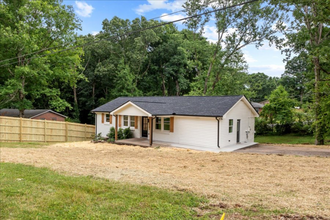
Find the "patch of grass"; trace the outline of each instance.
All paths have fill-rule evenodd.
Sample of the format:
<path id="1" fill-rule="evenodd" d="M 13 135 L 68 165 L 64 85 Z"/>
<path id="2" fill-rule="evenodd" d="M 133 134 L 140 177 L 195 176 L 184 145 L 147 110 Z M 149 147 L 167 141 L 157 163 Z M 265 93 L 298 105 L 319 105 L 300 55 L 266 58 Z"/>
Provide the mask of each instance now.
<path id="1" fill-rule="evenodd" d="M 44 168 L 38 168 L 24 165 L 7 163 L 1 163 L 0 182 L 1 182 L 0 195 L 0 219 L 133 219 L 192 219 L 197 218 L 196 212 L 192 209 L 198 206 L 206 201 L 206 200 L 191 193 L 185 192 L 178 192 L 151 187 L 109 181 L 102 179 L 96 179 L 92 177 L 79 177 L 65 176 Z"/>
<path id="2" fill-rule="evenodd" d="M 43 146 L 47 146 L 53 143 L 36 142 L 0 142 L 0 148 L 38 148 Z"/>
<path id="3" fill-rule="evenodd" d="M 269 136 L 263 136 L 259 135 L 255 137 L 255 141 L 262 144 L 262 143 L 269 144 L 314 144 L 315 142 L 315 138 L 312 136 L 301 136 L 293 134 L 287 134 L 285 135 L 277 136 L 273 135 Z M 330 145 L 330 137 L 327 137 L 325 143 L 326 145 Z"/>

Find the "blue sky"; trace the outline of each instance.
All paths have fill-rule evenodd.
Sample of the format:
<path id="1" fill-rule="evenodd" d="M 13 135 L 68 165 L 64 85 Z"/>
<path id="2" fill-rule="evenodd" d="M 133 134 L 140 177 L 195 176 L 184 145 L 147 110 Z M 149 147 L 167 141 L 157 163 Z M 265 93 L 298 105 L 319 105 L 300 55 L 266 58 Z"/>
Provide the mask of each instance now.
<path id="1" fill-rule="evenodd" d="M 118 0 L 90 0 L 84 1 L 64 0 L 64 4 L 71 5 L 73 6 L 77 15 L 82 21 L 82 31 L 78 34 L 89 34 L 87 33 L 95 34 L 102 30 L 102 21 L 106 18 L 110 20 L 115 16 L 119 17 L 123 19 L 128 19 L 132 20 L 137 17 L 144 16 L 148 19 L 160 16 L 164 14 L 182 10 L 182 4 L 184 4 L 185 0 L 126 0 L 122 1 Z M 249 73 L 262 72 L 270 76 L 275 76 L 280 77 L 284 70 L 285 63 L 283 63 L 284 55 L 273 46 L 270 47 L 266 41 L 263 47 L 256 49 L 253 45 L 245 47 L 242 51 L 249 66 Z M 210 41 L 215 41 L 217 35 L 216 28 L 209 24 L 205 29 L 204 36 Z M 162 18 L 163 21 L 171 21 L 185 17 L 185 13 L 180 13 L 167 16 Z M 177 24 L 179 28 L 185 28 L 179 22 Z"/>

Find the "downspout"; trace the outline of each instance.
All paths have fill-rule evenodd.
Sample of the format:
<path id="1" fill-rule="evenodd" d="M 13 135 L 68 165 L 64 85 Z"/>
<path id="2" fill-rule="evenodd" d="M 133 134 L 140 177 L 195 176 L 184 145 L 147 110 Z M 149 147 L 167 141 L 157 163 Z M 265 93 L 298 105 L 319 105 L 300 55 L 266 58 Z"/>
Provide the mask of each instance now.
<path id="1" fill-rule="evenodd" d="M 215 118 L 217 121 L 217 147 L 220 148 L 219 141 L 220 126 L 220 121 L 221 117 L 219 118 L 220 117 L 215 117 Z"/>
<path id="2" fill-rule="evenodd" d="M 95 137 L 97 137 L 97 113 L 95 113 Z"/>

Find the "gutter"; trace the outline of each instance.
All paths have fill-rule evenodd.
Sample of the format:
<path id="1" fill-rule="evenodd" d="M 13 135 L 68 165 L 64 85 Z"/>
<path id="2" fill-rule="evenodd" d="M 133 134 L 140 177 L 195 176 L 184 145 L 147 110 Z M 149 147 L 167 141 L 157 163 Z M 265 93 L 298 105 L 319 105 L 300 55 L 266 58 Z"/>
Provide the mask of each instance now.
<path id="1" fill-rule="evenodd" d="M 215 117 L 215 118 L 217 121 L 217 147 L 220 148 L 219 141 L 220 126 L 220 120 L 223 118 L 219 117 Z"/>
<path id="2" fill-rule="evenodd" d="M 94 112 L 95 116 L 95 137 L 97 137 L 97 114 L 95 113 Z"/>

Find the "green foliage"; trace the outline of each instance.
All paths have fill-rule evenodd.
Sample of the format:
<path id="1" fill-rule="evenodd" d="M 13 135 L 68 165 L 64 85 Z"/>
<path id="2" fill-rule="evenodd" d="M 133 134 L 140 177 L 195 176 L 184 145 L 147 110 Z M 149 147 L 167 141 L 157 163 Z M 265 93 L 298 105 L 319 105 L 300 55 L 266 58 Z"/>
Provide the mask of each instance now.
<path id="1" fill-rule="evenodd" d="M 266 74 L 258 72 L 258 73 L 249 74 L 246 80 L 245 85 L 246 85 L 248 90 L 252 93 L 251 96 L 247 96 L 253 101 L 256 102 L 260 102 L 266 100 L 267 98 L 271 93 L 278 85 L 279 78 L 267 76 Z"/>
<path id="2" fill-rule="evenodd" d="M 273 133 L 273 129 L 272 127 L 273 125 L 268 124 L 268 121 L 261 117 L 255 119 L 255 129 L 257 137 L 259 135 L 268 135 Z"/>
<path id="3" fill-rule="evenodd" d="M 216 24 L 216 31 L 218 34 L 218 38 L 215 44 L 212 44 L 210 48 L 211 53 L 206 54 L 208 59 L 207 63 L 195 78 L 201 82 L 195 84 L 192 93 L 197 94 L 202 91 L 201 95 L 214 94 L 220 95 L 228 93 L 232 94 L 242 93 L 241 88 L 242 83 L 239 79 L 243 72 L 247 72 L 247 66 L 242 54 L 241 49 L 248 45 L 254 45 L 259 48 L 265 39 L 271 39 L 275 31 L 272 26 L 278 17 L 277 9 L 261 2 L 256 2 L 245 4 L 240 7 L 227 7 L 245 2 L 244 0 L 232 0 L 234 1 L 220 0 L 211 5 L 200 4 L 200 0 L 189 0 L 183 5 L 189 16 L 209 11 L 210 5 L 213 9 L 228 8 L 225 10 L 221 10 L 216 13 L 211 13 L 196 18 L 190 19 L 186 22 L 189 28 L 193 30 L 203 32 L 206 25 L 210 19 L 214 19 Z M 234 87 L 224 82 L 229 83 L 234 82 Z M 235 84 L 239 81 L 239 87 Z M 233 90 L 238 87 L 238 90 Z"/>
<path id="4" fill-rule="evenodd" d="M 33 107 L 40 108 L 51 108 L 57 111 L 62 111 L 66 108 L 70 108 L 70 104 L 65 100 L 61 98 L 59 85 L 66 84 L 73 87 L 79 79 L 84 78 L 80 73 L 80 56 L 82 53 L 82 48 L 77 48 L 58 53 L 59 50 L 72 46 L 76 40 L 76 30 L 80 28 L 79 20 L 75 15 L 72 7 L 64 5 L 58 0 L 39 0 L 31 1 L 27 0 L 15 1 L 0 1 L 0 16 L 1 20 L 0 27 L 0 45 L 1 51 L 0 56 L 0 60 L 7 60 L 1 63 L 0 72 L 1 72 L 0 83 L 0 108 L 7 107 L 18 108 L 22 114 L 25 109 L 29 109 Z"/>
<path id="5" fill-rule="evenodd" d="M 109 133 L 107 135 L 108 138 L 114 140 L 115 138 L 115 128 L 113 127 L 111 127 Z"/>
<path id="6" fill-rule="evenodd" d="M 294 66 L 294 68 L 286 68 L 290 70 L 293 69 L 296 76 L 301 81 L 306 77 L 311 85 L 315 87 L 310 91 L 313 96 L 314 120 L 314 132 L 316 144 L 324 144 L 326 134 L 330 132 L 329 125 L 325 121 L 330 113 L 330 108 L 326 107 L 330 93 L 329 81 L 330 79 L 330 39 L 329 30 L 330 22 L 329 18 L 330 10 L 328 1 L 320 0 L 307 1 L 305 0 L 271 0 L 272 4 L 282 10 L 281 16 L 276 26 L 278 30 L 284 34 L 285 38 L 279 39 L 277 41 L 279 47 L 283 48 L 283 52 L 287 54 L 287 60 L 291 60 L 290 66 Z M 301 95 L 303 95 L 306 85 L 300 85 L 298 84 Z M 298 54 L 299 57 L 291 59 L 291 54 Z"/>
<path id="7" fill-rule="evenodd" d="M 117 132 L 117 136 L 118 140 L 126 139 L 124 137 L 124 129 L 123 128 L 119 128 Z"/>
<path id="8" fill-rule="evenodd" d="M 101 136 L 102 134 L 103 133 L 99 133 L 95 136 L 93 133 L 92 138 L 94 141 L 101 141 L 105 139 Z"/>
<path id="9" fill-rule="evenodd" d="M 133 138 L 132 137 L 132 133 L 129 127 L 127 129 L 126 127 L 123 131 L 123 139 Z"/>
<path id="10" fill-rule="evenodd" d="M 1 187 L 0 199 L 1 203 L 0 219 L 5 219 L 109 219 L 196 219 L 196 213 L 192 208 L 197 207 L 206 200 L 191 193 L 171 191 L 154 187 L 128 184 L 97 178 L 90 177 L 61 175 L 48 169 L 17 164 L 1 163 L 1 173 L 0 177 Z"/>
<path id="11" fill-rule="evenodd" d="M 314 144 L 314 137 L 311 135 L 291 134 L 280 135 L 276 135 L 272 134 L 274 135 L 258 135 L 255 137 L 255 141 L 261 144 L 307 144 Z M 326 136 L 326 142 L 324 142 L 328 145 L 330 145 L 330 136 L 328 136 L 327 138 Z"/>
<path id="12" fill-rule="evenodd" d="M 295 105 L 295 101 L 289 98 L 289 94 L 285 91 L 284 87 L 280 85 L 273 91 L 269 97 L 269 103 L 264 106 L 260 115 L 260 116 L 264 117 L 267 122 L 268 123 L 272 125 L 274 133 L 275 132 L 281 134 L 290 132 L 290 126 L 293 122 L 294 118 L 293 117 L 293 110 Z"/>
<path id="13" fill-rule="evenodd" d="M 118 137 L 118 140 L 126 139 L 134 137 L 133 136 L 132 132 L 129 127 L 124 129 L 123 128 L 119 128 L 117 133 Z M 111 138 L 115 139 L 115 129 L 112 127 L 110 130 L 108 137 Z"/>

